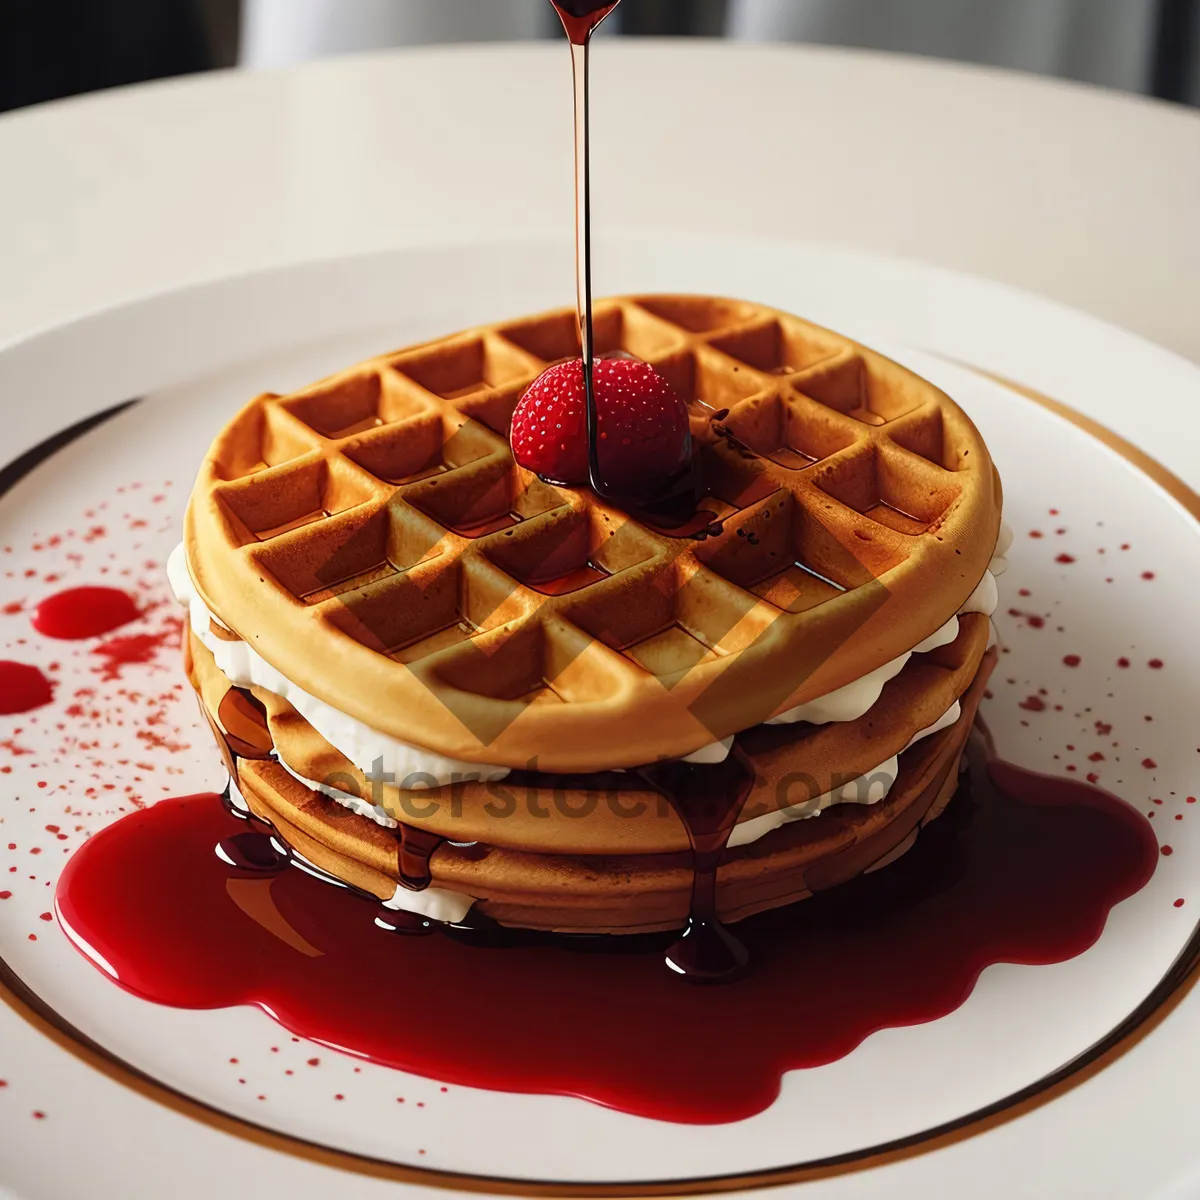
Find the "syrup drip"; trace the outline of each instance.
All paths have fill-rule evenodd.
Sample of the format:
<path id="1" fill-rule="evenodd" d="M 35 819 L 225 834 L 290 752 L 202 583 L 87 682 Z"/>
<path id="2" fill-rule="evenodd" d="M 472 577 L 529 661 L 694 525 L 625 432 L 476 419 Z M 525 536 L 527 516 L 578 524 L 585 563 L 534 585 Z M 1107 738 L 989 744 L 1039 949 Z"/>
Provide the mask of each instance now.
<path id="1" fill-rule="evenodd" d="M 714 513 L 697 511 L 702 489 L 699 455 L 693 453 L 685 470 L 675 478 L 662 481 L 650 496 L 629 495 L 628 489 L 614 489 L 605 479 L 601 467 L 595 390 L 591 239 L 590 155 L 590 41 L 593 33 L 620 0 L 553 0 L 571 45 L 575 114 L 577 302 L 583 364 L 590 486 L 598 496 L 618 503 L 678 537 L 702 540 L 724 532 Z M 668 764 L 642 773 L 646 779 L 669 799 L 688 829 L 694 872 L 691 908 L 683 936 L 667 954 L 667 966 L 688 979 L 705 982 L 729 978 L 745 967 L 748 957 L 745 948 L 725 930 L 716 917 L 716 874 L 730 833 L 754 779 L 752 770 L 744 781 L 745 768 L 731 755 L 732 771 L 706 766 L 697 770 L 685 764 Z"/>
<path id="2" fill-rule="evenodd" d="M 550 0 L 558 12 L 568 36 L 573 45 L 587 40 L 596 29 L 618 4 L 621 0 Z"/>
<path id="3" fill-rule="evenodd" d="M 248 689 L 231 686 L 222 699 L 218 709 L 218 718 L 224 730 L 222 736 L 231 754 L 241 758 L 256 759 L 267 759 L 272 756 L 273 742 L 264 705 Z"/>
<path id="4" fill-rule="evenodd" d="M 606 479 L 601 465 L 594 374 L 595 361 L 592 280 L 590 164 L 590 45 L 592 34 L 619 4 L 621 0 L 550 0 L 562 22 L 571 47 L 574 89 L 576 187 L 576 241 L 577 311 L 582 351 L 590 486 L 595 493 L 674 536 L 701 541 L 720 534 L 722 527 L 711 515 L 695 512 L 704 493 L 700 457 L 693 453 L 687 466 L 678 475 L 658 481 L 649 492 L 637 494 Z"/>
<path id="5" fill-rule="evenodd" d="M 405 887 L 411 890 L 423 890 L 431 884 L 430 860 L 434 852 L 444 839 L 437 835 L 405 824 L 400 824 L 395 831 L 400 842 L 400 880 Z"/>
<path id="6" fill-rule="evenodd" d="M 204 705 L 199 706 L 224 751 L 223 757 L 232 777 L 236 773 L 236 761 L 239 757 L 264 759 L 273 757 L 271 737 L 264 707 L 248 690 L 230 687 L 218 710 L 226 729 L 222 731 L 209 717 Z M 398 844 L 400 882 L 408 890 L 419 891 L 429 887 L 432 881 L 430 861 L 434 852 L 444 839 L 438 835 L 400 822 L 393 832 Z M 249 821 L 256 832 L 244 836 L 264 839 L 277 847 L 283 845 L 269 824 L 232 806 L 228 806 L 232 815 Z M 344 882 L 307 863 L 300 863 L 303 869 L 339 885 Z M 226 861 L 233 861 L 235 854 L 245 852 L 245 845 L 227 848 Z M 267 851 L 260 846 L 258 854 L 266 857 Z"/>
<path id="7" fill-rule="evenodd" d="M 361 890 L 297 856 L 279 836 L 274 827 L 251 812 L 234 804 L 228 788 L 218 799 L 227 814 L 246 828 L 216 842 L 215 857 L 223 863 L 240 870 L 266 875 L 276 875 L 292 865 L 314 878 L 346 890 L 373 902 L 376 898 L 372 894 Z"/>
<path id="8" fill-rule="evenodd" d="M 236 869 L 271 874 L 277 873 L 291 864 L 291 857 L 269 833 L 248 831 L 234 834 L 217 842 L 217 857 Z"/>
<path id="9" fill-rule="evenodd" d="M 693 883 L 688 920 L 682 936 L 666 953 L 666 966 L 693 983 L 725 982 L 740 973 L 750 960 L 746 948 L 717 919 L 717 872 L 738 817 L 754 785 L 754 769 L 736 745 L 721 764 L 694 765 L 675 761 L 639 772 L 645 780 L 667 798 L 687 828 L 693 861 Z"/>
<path id="10" fill-rule="evenodd" d="M 590 483 L 597 496 L 606 497 L 612 494 L 605 484 L 600 467 L 598 427 L 594 377 L 595 358 L 592 283 L 590 164 L 590 42 L 593 33 L 615 8 L 619 0 L 552 0 L 571 45 L 574 92 L 575 130 L 577 308 L 582 350 Z"/>
<path id="11" fill-rule="evenodd" d="M 387 912 L 348 888 L 329 888 L 299 869 L 270 874 L 220 863 L 211 848 L 248 828 L 212 795 L 165 802 L 127 816 L 89 839 L 69 862 L 58 887 L 57 908 L 79 938 L 112 967 L 121 986 L 150 1000 L 190 1009 L 259 1004 L 294 1034 L 447 1083 L 506 1091 L 574 1095 L 645 1117 L 695 1124 L 748 1118 L 774 1102 L 783 1072 L 837 1061 L 876 1030 L 931 1021 L 960 1007 L 991 962 L 1052 963 L 1078 956 L 1100 936 L 1111 907 L 1145 886 L 1160 855 L 1149 822 L 1121 801 L 1090 785 L 1036 775 L 975 755 L 971 779 L 908 853 L 887 868 L 793 906 L 741 921 L 736 932 L 754 957 L 755 969 L 722 988 L 681 988 L 661 964 L 667 937 L 557 937 L 505 931 L 486 922 L 442 936 L 393 938 L 378 926 L 392 922 L 423 933 L 423 919 Z M 420 1037 L 379 1012 L 379 996 L 407 997 L 421 1007 Z M 513 1018 L 499 1027 L 480 1013 L 479 996 L 502 995 Z M 732 1039 L 727 1053 L 697 1054 L 696 1046 L 711 1045 L 715 1030 Z"/>

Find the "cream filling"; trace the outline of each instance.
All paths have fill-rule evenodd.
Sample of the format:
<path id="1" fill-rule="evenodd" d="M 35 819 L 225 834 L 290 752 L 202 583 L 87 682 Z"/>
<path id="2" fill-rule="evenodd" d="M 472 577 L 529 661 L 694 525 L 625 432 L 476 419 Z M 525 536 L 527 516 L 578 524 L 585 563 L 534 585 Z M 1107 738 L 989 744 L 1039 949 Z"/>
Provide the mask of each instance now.
<path id="1" fill-rule="evenodd" d="M 392 910 L 413 913 L 434 921 L 455 924 L 461 923 L 475 902 L 475 898 L 455 891 L 431 886 L 417 892 L 398 884 L 392 899 L 384 902 L 384 907 Z"/>
<path id="2" fill-rule="evenodd" d="M 959 627 L 958 616 L 976 612 L 991 617 L 998 607 L 999 599 L 996 577 L 1004 573 L 1008 565 L 1005 556 L 1013 543 L 1013 531 L 1006 524 L 1002 524 L 993 558 L 980 583 L 956 616 L 911 650 L 855 681 L 812 701 L 792 708 L 769 719 L 766 724 L 776 725 L 806 722 L 817 724 L 855 720 L 864 715 L 879 698 L 884 686 L 901 672 L 913 654 L 928 652 L 953 642 L 957 638 Z"/>
<path id="3" fill-rule="evenodd" d="M 458 781 L 502 779 L 510 773 L 510 768 L 454 760 L 388 736 L 343 713 L 296 686 L 258 654 L 245 640 L 228 641 L 212 633 L 211 622 L 219 624 L 197 593 L 188 569 L 183 544 L 172 552 L 167 565 L 168 578 L 176 599 L 188 608 L 191 631 L 212 654 L 220 671 L 237 687 L 258 686 L 283 698 L 330 744 L 366 775 L 413 791 L 443 786 Z"/>
<path id="4" fill-rule="evenodd" d="M 374 805 L 356 795 L 337 789 L 326 783 L 312 780 L 297 772 L 280 757 L 278 763 L 300 783 L 332 800 L 358 815 L 369 819 L 384 828 L 397 829 L 400 823 L 380 805 Z"/>
<path id="5" fill-rule="evenodd" d="M 879 766 L 834 790 L 796 805 L 777 810 L 736 824 L 727 844 L 729 849 L 753 843 L 785 824 L 814 817 L 835 804 L 851 803 L 869 806 L 878 803 L 887 797 L 895 783 L 899 770 L 899 755 L 894 755 Z M 961 715 L 961 706 L 958 700 L 933 724 L 915 734 L 904 748 L 906 750 L 918 742 L 954 724 Z"/>
<path id="6" fill-rule="evenodd" d="M 873 805 L 885 799 L 894 785 L 899 773 L 899 755 L 895 755 L 871 771 L 824 795 L 741 822 L 735 827 L 728 841 L 729 849 L 752 844 L 784 825 L 817 816 L 832 805 L 846 803 Z M 460 923 L 474 904 L 474 898 L 448 889 L 431 887 L 415 891 L 398 884 L 391 900 L 384 902 L 385 908 L 413 913 L 434 921 Z M 381 808 L 323 783 L 307 779 L 280 762 L 297 780 L 350 810 L 389 828 L 395 828 L 399 823 Z M 956 723 L 962 713 L 958 700 L 931 726 L 914 735 L 904 749 Z"/>
<path id="7" fill-rule="evenodd" d="M 258 654 L 245 640 L 229 641 L 214 634 L 211 625 L 220 623 L 202 601 L 190 576 L 182 543 L 170 555 L 167 566 L 168 579 L 177 601 L 187 608 L 192 632 L 213 655 L 218 667 L 234 686 L 258 686 L 288 701 L 322 737 L 365 775 L 412 791 L 438 787 L 460 781 L 504 779 L 511 768 L 454 760 L 372 729 L 299 688 Z M 844 722 L 860 718 L 876 703 L 886 683 L 898 675 L 914 653 L 923 653 L 953 642 L 959 633 L 957 614 L 912 650 L 834 692 L 770 718 L 768 724 Z M 999 605 L 996 577 L 1007 569 L 1006 554 L 1014 540 L 1011 528 L 1002 524 L 995 553 L 980 583 L 958 614 L 979 613 L 991 617 Z M 699 749 L 682 760 L 689 763 L 718 764 L 728 756 L 733 742 L 732 736 Z M 386 827 L 394 827 L 394 819 L 358 798 L 340 792 L 347 806 Z M 335 800 L 337 789 L 319 788 Z M 816 815 L 826 804 L 816 808 L 808 815 Z"/>
<path id="8" fill-rule="evenodd" d="M 957 615 L 911 650 L 857 680 L 817 699 L 795 707 L 769 719 L 766 723 L 772 725 L 793 724 L 803 722 L 818 724 L 856 720 L 865 714 L 879 698 L 886 683 L 897 676 L 915 653 L 924 653 L 952 643 L 958 637 L 959 623 Z"/>

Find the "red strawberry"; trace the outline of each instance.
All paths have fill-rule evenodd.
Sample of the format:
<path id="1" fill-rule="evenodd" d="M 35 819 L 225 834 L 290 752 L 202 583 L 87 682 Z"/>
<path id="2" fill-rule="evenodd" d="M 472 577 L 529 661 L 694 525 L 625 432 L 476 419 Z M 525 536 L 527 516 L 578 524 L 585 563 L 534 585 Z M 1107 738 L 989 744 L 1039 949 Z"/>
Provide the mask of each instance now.
<path id="1" fill-rule="evenodd" d="M 686 404 L 648 363 L 630 358 L 597 360 L 594 366 L 600 468 L 606 482 L 639 490 L 678 474 L 687 464 L 692 450 Z M 510 438 L 516 462 L 549 480 L 565 484 L 586 484 L 590 477 L 582 359 L 573 359 L 549 367 L 527 390 L 514 410 Z"/>

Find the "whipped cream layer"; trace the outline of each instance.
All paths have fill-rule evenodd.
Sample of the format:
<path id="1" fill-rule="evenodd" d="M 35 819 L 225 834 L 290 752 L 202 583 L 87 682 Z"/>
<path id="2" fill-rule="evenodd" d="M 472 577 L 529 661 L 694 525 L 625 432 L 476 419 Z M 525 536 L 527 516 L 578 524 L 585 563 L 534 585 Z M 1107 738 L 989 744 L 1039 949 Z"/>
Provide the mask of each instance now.
<path id="1" fill-rule="evenodd" d="M 994 555 L 980 583 L 956 616 L 911 650 L 847 685 L 813 701 L 795 707 L 769 719 L 766 723 L 773 725 L 807 722 L 815 724 L 856 720 L 865 715 L 879 698 L 886 683 L 898 675 L 914 654 L 928 652 L 951 643 L 957 638 L 959 629 L 958 617 L 970 613 L 980 613 L 990 618 L 995 612 L 999 601 L 996 578 L 1007 570 L 1006 555 L 1012 544 L 1013 532 L 1008 526 L 1002 524 Z"/>
<path id="2" fill-rule="evenodd" d="M 284 698 L 333 747 L 365 774 L 387 772 L 411 791 L 439 787 L 455 781 L 481 780 L 485 782 L 504 778 L 511 769 L 456 760 L 404 742 L 369 727 L 301 689 L 259 655 L 245 640 L 228 640 L 213 633 L 213 625 L 221 625 L 197 593 L 188 569 L 183 544 L 173 551 L 168 561 L 168 578 L 176 599 L 187 607 L 191 631 L 212 654 L 218 667 L 234 686 L 245 687 L 257 686 Z"/>
<path id="3" fill-rule="evenodd" d="M 899 757 L 898 753 L 872 770 L 832 791 L 798 804 L 738 822 L 726 844 L 731 848 L 749 845 L 790 823 L 815 817 L 833 805 L 850 803 L 868 806 L 879 803 L 888 796 L 899 775 Z M 449 889 L 433 887 L 415 891 L 398 884 L 392 898 L 383 905 L 393 910 L 413 913 L 433 920 L 454 923 L 461 922 L 475 902 L 473 897 Z M 300 782 L 346 808 L 387 828 L 395 828 L 398 822 L 383 809 L 356 796 L 305 778 L 281 761 L 281 765 Z M 904 750 L 954 724 L 961 717 L 961 706 L 957 699 L 938 720 L 912 737 Z"/>
<path id="4" fill-rule="evenodd" d="M 213 632 L 213 625 L 225 628 L 200 597 L 191 579 L 183 544 L 178 545 L 168 560 L 168 578 L 177 601 L 187 608 L 192 632 L 213 655 L 218 667 L 235 686 L 263 688 L 288 701 L 326 741 L 364 774 L 393 778 L 410 791 L 444 786 L 457 781 L 490 781 L 504 779 L 511 771 L 508 767 L 455 760 L 388 736 L 345 714 L 295 685 L 257 653 L 244 639 L 230 641 Z M 875 704 L 887 682 L 899 674 L 914 653 L 926 652 L 954 641 L 959 631 L 957 615 L 912 650 L 843 687 L 769 719 L 768 724 L 844 722 L 859 719 Z M 1012 529 L 1002 525 L 995 553 L 981 581 L 958 615 L 976 612 L 991 617 L 999 604 L 996 577 L 1008 568 L 1005 556 L 1013 541 Z M 717 764 L 727 758 L 734 738 L 728 737 L 695 751 L 683 760 L 690 763 Z"/>
<path id="5" fill-rule="evenodd" d="M 899 753 L 875 768 L 835 790 L 796 805 L 777 810 L 737 823 L 727 843 L 729 849 L 753 843 L 785 824 L 814 817 L 833 805 L 850 803 L 868 806 L 878 803 L 888 796 L 899 774 Z M 961 715 L 961 704 L 956 700 L 936 722 L 915 734 L 905 746 L 904 750 L 956 723 Z"/>
<path id="6" fill-rule="evenodd" d="M 213 632 L 214 625 L 225 628 L 199 597 L 188 570 L 183 544 L 174 549 L 168 561 L 168 577 L 176 599 L 187 608 L 191 631 L 213 655 L 217 666 L 235 687 L 258 686 L 285 699 L 336 749 L 365 774 L 389 772 L 411 790 L 443 786 L 456 781 L 504 779 L 511 769 L 451 759 L 376 731 L 297 687 L 241 639 L 231 641 Z M 991 618 L 999 604 L 997 578 L 1007 570 L 1006 555 L 1013 542 L 1013 530 L 1002 524 L 995 552 L 979 585 L 954 617 L 909 651 L 848 685 L 769 719 L 768 724 L 847 722 L 863 717 L 878 700 L 886 683 L 898 675 L 914 654 L 928 652 L 953 642 L 959 634 L 959 616 L 975 612 Z M 750 845 L 790 822 L 813 818 L 835 804 L 875 805 L 887 797 L 899 775 L 899 754 L 855 779 L 819 797 L 741 821 L 730 834 L 729 848 Z M 417 892 L 399 884 L 384 907 L 450 923 L 462 922 L 474 903 L 474 897 L 435 886 Z M 399 822 L 382 807 L 318 781 L 307 779 L 280 759 L 280 764 L 302 784 L 385 828 L 396 828 Z M 697 750 L 683 761 L 702 764 L 720 764 L 729 754 L 734 740 L 732 736 Z M 904 750 L 956 723 L 962 712 L 957 700 L 935 723 L 913 735 Z M 230 783 L 235 803 L 248 810 L 234 783 Z"/>

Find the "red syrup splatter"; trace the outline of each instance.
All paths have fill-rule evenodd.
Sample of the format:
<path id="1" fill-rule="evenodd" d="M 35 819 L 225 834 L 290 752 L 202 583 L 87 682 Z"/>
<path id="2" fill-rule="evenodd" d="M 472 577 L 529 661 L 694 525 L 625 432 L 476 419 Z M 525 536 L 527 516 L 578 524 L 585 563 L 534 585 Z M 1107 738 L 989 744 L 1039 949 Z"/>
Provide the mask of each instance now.
<path id="1" fill-rule="evenodd" d="M 1029 627 L 1036 629 L 1044 628 L 1046 621 L 1044 617 L 1040 615 L 1031 613 L 1027 613 L 1015 608 L 1010 608 L 1007 614 L 1013 617 L 1023 619 Z"/>
<path id="2" fill-rule="evenodd" d="M 1111 907 L 1146 885 L 1160 854 L 1149 823 L 1120 800 L 1081 782 L 1041 776 L 997 761 L 976 764 L 946 813 L 923 831 L 912 851 L 887 868 L 795 906 L 742 921 L 734 927 L 751 965 L 736 982 L 695 988 L 663 968 L 662 954 L 675 937 L 557 939 L 484 929 L 426 937 L 396 937 L 375 924 L 376 905 L 346 890 L 331 888 L 301 870 L 234 869 L 216 859 L 213 847 L 247 829 L 212 795 L 165 802 L 122 819 L 88 840 L 70 861 L 57 889 L 57 909 L 75 939 L 111 965 L 123 987 L 152 1001 L 191 1009 L 257 1003 L 298 1036 L 444 1082 L 504 1091 L 572 1095 L 646 1117 L 689 1123 L 730 1122 L 761 1112 L 776 1099 L 783 1072 L 837 1061 L 875 1030 L 931 1021 L 961 1006 L 989 963 L 1058 963 L 1081 953 L 1100 936 Z M 364 1019 L 383 995 L 419 995 L 423 1016 L 419 1039 L 392 1021 Z M 737 1030 L 737 1055 L 696 1053 L 720 1030 Z M 480 1021 L 478 996 L 504 995 L 506 1019 Z M 806 1013 L 813 1019 L 763 1019 L 763 1014 Z"/>
<path id="3" fill-rule="evenodd" d="M 10 715 L 28 712 L 49 704 L 53 699 L 53 682 L 35 666 L 8 660 L 0 660 L 0 715 Z"/>
<path id="4" fill-rule="evenodd" d="M 135 634 L 109 639 L 96 647 L 92 652 L 103 660 L 96 670 L 103 680 L 110 681 L 121 679 L 123 667 L 153 662 L 160 650 L 169 645 L 176 645 L 181 634 L 182 624 L 177 618 L 170 618 L 163 629 L 156 632 Z"/>
<path id="5" fill-rule="evenodd" d="M 113 588 L 94 586 L 84 586 L 64 590 L 42 600 L 35 609 L 32 620 L 34 628 L 44 636 L 65 640 L 78 640 L 101 636 L 137 619 L 141 613 L 136 603 L 126 592 Z"/>

